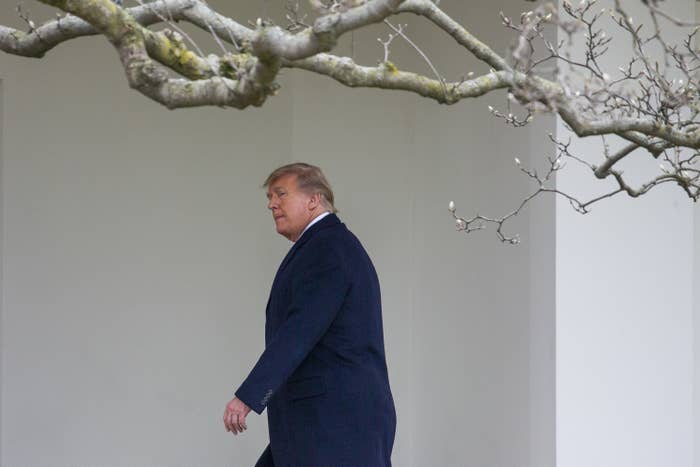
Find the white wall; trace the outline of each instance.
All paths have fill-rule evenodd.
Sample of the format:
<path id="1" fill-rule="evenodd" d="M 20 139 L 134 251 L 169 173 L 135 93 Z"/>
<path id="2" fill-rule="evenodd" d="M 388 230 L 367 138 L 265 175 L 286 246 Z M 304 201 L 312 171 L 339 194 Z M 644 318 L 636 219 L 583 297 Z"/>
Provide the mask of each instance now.
<path id="1" fill-rule="evenodd" d="M 2 466 L 134 465 L 230 465 L 235 458 L 249 466 L 265 445 L 266 427 L 262 416 L 252 423 L 246 441 L 224 432 L 220 414 L 262 347 L 263 312 L 269 284 L 284 248 L 273 234 L 260 185 L 267 171 L 290 158 L 289 94 L 271 100 L 265 108 L 241 113 L 213 108 L 169 112 L 128 89 L 114 51 L 105 40 L 93 37 L 56 48 L 41 61 L 0 56 L 6 90 L 3 174 L 4 238 L 2 332 Z M 1 18 L 13 18 L 13 4 L 3 4 Z M 33 17 L 41 17 L 40 9 L 32 5 Z"/>
<path id="2" fill-rule="evenodd" d="M 674 187 L 662 186 L 640 199 L 614 198 L 598 205 L 586 216 L 577 215 L 563 198 L 558 200 L 556 210 L 556 331 L 557 465 L 561 467 L 634 465 L 640 467 L 688 466 L 693 464 L 693 344 L 692 295 L 693 251 L 697 234 L 693 226 L 693 205 Z M 591 175 L 571 164 L 558 177 L 558 188 L 584 197 L 614 186 L 591 182 Z M 633 183 L 658 170 L 658 163 L 640 153 L 633 163 L 623 164 L 622 168 Z M 614 76 L 620 63 L 627 61 L 629 39 L 616 42 L 604 63 Z M 585 155 L 594 162 L 602 158 L 598 140 L 583 140 L 572 145 L 573 153 Z M 694 5 L 690 0 L 664 1 L 664 7 L 679 17 L 692 17 Z M 641 4 L 626 2 L 637 23 L 646 22 L 640 16 Z M 567 133 L 560 121 L 557 131 L 558 138 L 566 137 Z M 598 8 L 609 7 L 608 3 L 599 2 Z"/>
<path id="3" fill-rule="evenodd" d="M 548 149 L 541 135 L 553 129 L 553 120 L 542 119 L 532 130 L 508 130 L 484 111 L 488 104 L 503 105 L 503 95 L 447 107 L 408 94 L 346 89 L 325 79 L 287 70 L 282 73 L 282 91 L 259 110 L 192 109 L 169 112 L 128 89 L 113 51 L 101 38 L 87 38 L 63 44 L 40 61 L 0 55 L 0 77 L 5 91 L 2 184 L 3 195 L 2 380 L 0 387 L 0 461 L 3 466 L 132 465 L 251 465 L 266 443 L 265 418 L 252 416 L 246 436 L 234 438 L 220 426 L 222 409 L 263 348 L 263 308 L 275 268 L 290 244 L 274 234 L 259 185 L 271 168 L 293 159 L 321 164 L 335 188 L 341 216 L 362 240 L 375 261 L 382 284 L 387 352 L 399 422 L 393 462 L 399 466 L 524 466 L 554 465 L 553 360 L 553 200 L 543 201 L 533 218 L 527 210 L 508 227 L 524 237 L 521 247 L 503 247 L 490 231 L 466 238 L 454 231 L 446 206 L 454 198 L 462 214 L 507 212 L 531 188 L 512 163 L 514 155 L 528 162 L 530 151 Z M 469 59 L 449 40 L 411 16 L 408 33 L 431 53 L 442 73 L 452 78 L 486 68 Z M 510 39 L 501 30 L 498 12 L 518 13 L 521 1 L 443 5 L 502 52 Z M 375 38 L 387 32 L 379 27 L 354 43 L 358 61 L 373 65 L 382 52 Z M 400 67 L 426 69 L 414 51 L 398 42 L 391 59 Z M 222 12 L 244 19 L 260 15 L 254 1 L 247 4 L 242 17 L 232 3 L 221 2 Z M 12 18 L 14 5 L 0 5 L 0 17 Z M 47 10 L 31 5 L 35 16 Z"/>

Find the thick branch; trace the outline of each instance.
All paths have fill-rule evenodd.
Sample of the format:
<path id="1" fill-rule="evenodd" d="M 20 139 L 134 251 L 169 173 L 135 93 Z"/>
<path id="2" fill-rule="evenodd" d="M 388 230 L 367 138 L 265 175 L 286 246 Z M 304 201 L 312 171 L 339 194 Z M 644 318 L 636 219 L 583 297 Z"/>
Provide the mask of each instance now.
<path id="1" fill-rule="evenodd" d="M 322 16 L 315 21 L 314 26 L 296 34 L 290 33 L 277 26 L 266 27 L 254 38 L 252 44 L 254 54 L 261 57 L 274 56 L 287 60 L 296 60 L 310 57 L 321 52 L 328 52 L 334 48 L 339 37 L 345 33 L 371 24 L 380 22 L 394 13 L 397 8 L 404 0 L 370 0 L 364 4 L 341 13 L 334 13 Z"/>
<path id="2" fill-rule="evenodd" d="M 58 44 L 79 37 L 100 34 L 91 24 L 76 16 L 68 15 L 46 23 L 37 27 L 28 33 L 12 28 L 0 25 L 0 50 L 16 55 L 39 58 Z M 128 11 L 139 24 L 146 26 L 162 22 L 161 17 L 169 16 L 176 20 L 187 19 L 186 13 L 187 9 L 200 2 L 196 0 L 161 0 L 145 5 L 129 8 Z"/>
<path id="3" fill-rule="evenodd" d="M 700 130 L 687 131 L 679 130 L 668 124 L 663 124 L 657 120 L 649 118 L 585 119 L 573 108 L 563 100 L 560 100 L 558 110 L 559 114 L 578 136 L 582 137 L 595 135 L 614 134 L 622 135 L 629 132 L 639 132 L 662 139 L 674 145 L 696 149 L 700 148 Z"/>
<path id="4" fill-rule="evenodd" d="M 267 96 L 275 90 L 273 81 L 280 66 L 275 61 L 265 62 L 252 57 L 239 56 L 234 64 L 240 79 L 234 80 L 220 75 L 194 81 L 168 78 L 166 71 L 150 58 L 149 51 L 176 70 L 204 69 L 211 75 L 213 70 L 207 69 L 203 59 L 194 55 L 176 38 L 151 31 L 137 23 L 129 13 L 108 0 L 41 0 L 46 3 L 79 17 L 91 24 L 113 44 L 118 51 L 130 85 L 148 97 L 170 108 L 206 105 L 232 106 L 238 108 L 244 108 L 249 105 L 261 105 Z M 173 39 L 176 43 L 173 48 Z"/>
<path id="5" fill-rule="evenodd" d="M 445 104 L 453 104 L 465 98 L 478 97 L 496 89 L 511 87 L 510 74 L 502 71 L 490 73 L 466 81 L 454 83 L 445 83 L 417 74 L 398 70 L 392 62 L 386 62 L 376 67 L 366 67 L 358 65 L 349 57 L 339 57 L 328 54 L 319 54 L 306 59 L 283 63 L 284 67 L 298 68 L 328 76 L 349 87 L 365 87 L 409 91 Z"/>
<path id="6" fill-rule="evenodd" d="M 81 36 L 101 34 L 93 25 L 76 16 L 69 15 L 46 23 L 27 33 L 0 25 L 0 49 L 13 54 L 39 58 L 60 43 Z M 216 74 L 211 63 L 188 50 L 179 35 L 169 31 L 153 32 L 141 27 L 141 29 L 149 56 L 184 76 L 193 79 L 209 78 Z M 162 0 L 126 10 L 142 26 L 158 23 L 166 16 L 177 20 L 187 18 L 188 10 L 196 4 L 202 6 L 198 0 Z M 201 11 L 203 18 L 213 18 L 212 11 L 205 7 L 209 12 Z"/>

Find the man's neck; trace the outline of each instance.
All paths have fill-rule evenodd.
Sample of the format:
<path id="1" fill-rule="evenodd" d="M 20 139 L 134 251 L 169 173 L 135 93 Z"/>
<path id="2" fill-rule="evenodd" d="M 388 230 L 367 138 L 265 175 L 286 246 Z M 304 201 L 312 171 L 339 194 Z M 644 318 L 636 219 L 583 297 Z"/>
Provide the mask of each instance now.
<path id="1" fill-rule="evenodd" d="M 313 225 L 318 222 L 327 215 L 331 214 L 330 211 L 325 210 L 314 216 L 314 217 L 307 225 L 294 243 L 299 240 L 308 229 Z"/>

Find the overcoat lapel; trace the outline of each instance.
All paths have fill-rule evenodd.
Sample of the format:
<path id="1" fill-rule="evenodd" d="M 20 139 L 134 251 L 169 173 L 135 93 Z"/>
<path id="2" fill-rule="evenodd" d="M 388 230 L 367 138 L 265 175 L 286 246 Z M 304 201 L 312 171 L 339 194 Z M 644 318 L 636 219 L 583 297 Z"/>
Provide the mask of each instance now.
<path id="1" fill-rule="evenodd" d="M 340 220 L 335 214 L 331 213 L 310 227 L 291 248 L 283 260 L 276 275 L 276 279 L 283 272 L 285 268 L 293 258 L 297 251 L 317 232 L 325 228 L 340 224 Z"/>

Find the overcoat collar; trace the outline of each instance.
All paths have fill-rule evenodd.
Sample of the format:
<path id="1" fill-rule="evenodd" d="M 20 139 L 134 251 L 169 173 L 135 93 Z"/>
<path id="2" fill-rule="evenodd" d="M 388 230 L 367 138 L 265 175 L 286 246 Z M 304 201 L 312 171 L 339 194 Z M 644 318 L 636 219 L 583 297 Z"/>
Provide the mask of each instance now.
<path id="1" fill-rule="evenodd" d="M 312 237 L 318 232 L 324 229 L 340 224 L 341 222 L 339 218 L 335 214 L 331 213 L 313 225 L 307 230 L 302 235 L 294 244 L 285 257 L 279 268 L 280 273 L 293 257 L 296 252 Z"/>

